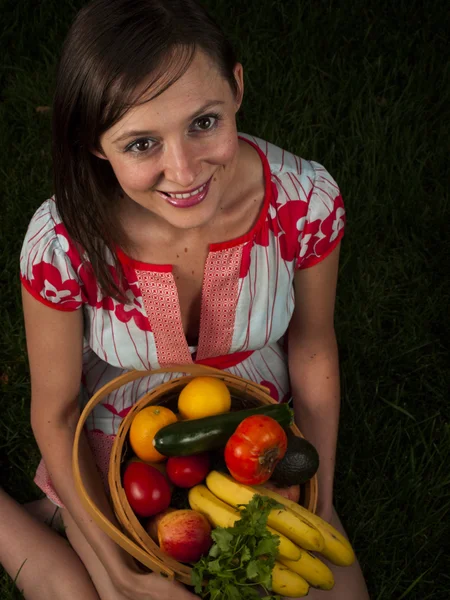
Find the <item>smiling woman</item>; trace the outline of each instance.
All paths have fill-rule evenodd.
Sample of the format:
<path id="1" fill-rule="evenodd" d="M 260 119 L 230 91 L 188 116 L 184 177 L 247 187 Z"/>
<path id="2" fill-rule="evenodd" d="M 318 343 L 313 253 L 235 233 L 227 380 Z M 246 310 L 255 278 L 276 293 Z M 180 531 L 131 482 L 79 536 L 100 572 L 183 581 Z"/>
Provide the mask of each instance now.
<path id="1" fill-rule="evenodd" d="M 203 51 L 197 51 L 185 73 L 163 93 L 153 99 L 154 90 L 144 83 L 145 91 L 136 104 L 116 123 L 100 137 L 101 152 L 95 151 L 96 156 L 107 160 L 112 168 L 123 193 L 122 212 L 128 214 L 131 207 L 139 222 L 134 229 L 147 227 L 153 222 L 161 232 L 176 238 L 181 230 L 200 228 L 208 230 L 221 209 L 226 210 L 235 201 L 236 191 L 235 178 L 240 158 L 235 116 L 241 102 L 243 91 L 243 79 L 242 66 L 238 63 L 232 68 L 237 90 L 235 94 L 209 57 Z M 129 206 L 130 202 L 138 204 L 144 211 Z M 196 207 L 194 211 L 181 211 L 175 209 Z M 128 220 L 128 227 L 133 228 L 132 223 Z"/>
<path id="2" fill-rule="evenodd" d="M 143 574 L 131 558 L 91 522 L 76 492 L 71 469 L 71 451 L 80 407 L 97 389 L 130 369 L 149 370 L 170 365 L 209 364 L 265 385 L 279 403 L 292 397 L 297 423 L 320 454 L 318 512 L 343 531 L 333 508 L 333 483 L 339 411 L 339 367 L 333 320 L 340 244 L 344 232 L 345 212 L 340 189 L 325 168 L 256 137 L 237 132 L 236 117 L 244 94 L 244 71 L 222 31 L 196 0 L 94 0 L 79 13 L 65 41 L 58 72 L 53 109 L 53 163 L 55 196 L 38 207 L 25 236 L 21 256 L 23 303 L 32 387 L 31 417 L 33 430 L 43 457 L 34 481 L 47 494 L 40 515 L 59 505 L 73 552 L 58 559 L 58 543 L 39 544 L 39 528 L 31 528 L 21 508 L 0 498 L 0 541 L 15 536 L 17 545 L 0 544 L 0 559 L 14 578 L 17 565 L 25 564 L 17 580 L 28 598 L 100 598 L 104 600 L 193 599 L 187 589 L 152 574 Z M 83 479 L 98 508 L 115 521 L 98 472 L 105 477 L 111 447 L 122 419 L 144 394 L 176 373 L 146 377 L 107 396 L 90 417 L 81 443 Z M 335 587 L 328 600 L 367 600 L 367 590 L 357 562 L 351 568 L 334 570 Z M 89 573 L 75 585 L 64 576 L 69 561 L 80 571 L 80 560 Z M 46 563 L 45 584 L 36 582 Z M 310 591 L 311 599 L 323 593 Z"/>

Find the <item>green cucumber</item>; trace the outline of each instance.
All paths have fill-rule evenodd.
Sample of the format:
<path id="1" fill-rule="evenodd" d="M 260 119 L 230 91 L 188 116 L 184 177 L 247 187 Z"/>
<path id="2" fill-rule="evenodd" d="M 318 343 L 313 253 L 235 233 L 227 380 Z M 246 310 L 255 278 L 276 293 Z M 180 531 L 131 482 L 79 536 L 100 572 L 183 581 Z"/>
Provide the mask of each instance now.
<path id="1" fill-rule="evenodd" d="M 234 432 L 239 424 L 246 418 L 253 415 L 266 415 L 272 417 L 283 427 L 288 427 L 293 421 L 293 410 L 286 404 L 270 404 L 258 408 L 242 410 L 203 418 L 178 422 L 165 426 L 156 433 L 153 443 L 156 450 L 166 456 L 187 456 L 219 448 L 225 446 L 229 438 Z"/>

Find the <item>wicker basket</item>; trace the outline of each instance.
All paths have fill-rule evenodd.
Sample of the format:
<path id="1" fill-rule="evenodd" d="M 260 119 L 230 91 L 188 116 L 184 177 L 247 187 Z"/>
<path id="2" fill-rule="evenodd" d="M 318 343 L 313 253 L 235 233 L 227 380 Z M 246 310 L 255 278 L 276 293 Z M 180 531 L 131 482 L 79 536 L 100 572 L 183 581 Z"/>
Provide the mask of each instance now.
<path id="1" fill-rule="evenodd" d="M 73 469 L 76 488 L 86 509 L 100 528 L 125 550 L 149 569 L 186 584 L 191 582 L 191 569 L 187 565 L 180 563 L 163 553 L 147 533 L 131 508 L 124 492 L 121 479 L 122 467 L 128 447 L 127 440 L 129 428 L 136 413 L 146 406 L 154 404 L 164 405 L 173 410 L 176 409 L 178 396 L 181 390 L 193 377 L 201 375 L 214 376 L 224 381 L 230 390 L 232 398 L 232 410 L 251 408 L 276 402 L 269 396 L 267 389 L 253 382 L 216 369 L 199 365 L 184 365 L 145 372 L 133 371 L 125 374 L 108 383 L 95 394 L 85 407 L 80 417 L 75 436 L 73 452 Z M 108 479 L 114 511 L 123 531 L 119 530 L 97 507 L 89 496 L 81 478 L 79 463 L 79 446 L 80 436 L 87 418 L 97 404 L 113 391 L 130 382 L 143 377 L 161 373 L 189 374 L 175 378 L 153 389 L 139 400 L 122 421 L 113 445 L 110 461 Z M 301 504 L 314 513 L 316 509 L 318 492 L 316 475 L 301 488 Z M 296 436 L 301 436 L 300 430 L 293 424 L 290 428 Z"/>

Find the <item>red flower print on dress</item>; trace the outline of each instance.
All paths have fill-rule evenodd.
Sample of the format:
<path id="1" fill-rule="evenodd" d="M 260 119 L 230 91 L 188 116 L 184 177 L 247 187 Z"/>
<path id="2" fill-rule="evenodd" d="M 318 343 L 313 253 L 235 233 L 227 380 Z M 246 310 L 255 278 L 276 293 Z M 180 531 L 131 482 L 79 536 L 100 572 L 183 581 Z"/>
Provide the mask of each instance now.
<path id="1" fill-rule="evenodd" d="M 306 224 L 301 242 L 300 258 L 305 259 L 312 257 L 320 257 L 326 254 L 345 226 L 345 210 L 343 204 L 342 197 L 338 196 L 335 200 L 333 209 L 324 220 L 318 219 Z"/>
<path id="2" fill-rule="evenodd" d="M 278 209 L 278 219 L 280 226 L 281 232 L 279 236 L 280 250 L 282 258 L 286 261 L 292 261 L 297 257 L 299 245 L 299 238 L 305 225 L 307 210 L 308 206 L 306 202 L 298 200 L 291 200 Z"/>
<path id="3" fill-rule="evenodd" d="M 100 308 L 102 305 L 102 295 L 92 267 L 90 263 L 83 263 L 78 270 L 78 275 L 82 283 L 82 288 L 83 300 L 91 306 L 95 308 Z"/>
<path id="4" fill-rule="evenodd" d="M 79 308 L 81 304 L 81 295 L 79 283 L 73 279 L 67 279 L 63 280 L 60 272 L 56 267 L 49 263 L 43 261 L 33 266 L 32 277 L 38 285 L 39 293 L 47 300 L 55 304 L 59 304 L 70 310 L 75 310 Z"/>
<path id="5" fill-rule="evenodd" d="M 57 236 L 58 241 L 62 249 L 69 259 L 71 264 L 75 270 L 79 268 L 82 263 L 79 252 L 77 250 L 76 246 L 71 239 L 65 227 L 62 223 L 55 224 L 54 230 Z"/>
<path id="6" fill-rule="evenodd" d="M 335 219 L 333 220 L 332 227 L 332 233 L 330 237 L 330 241 L 334 241 L 338 237 L 339 233 L 345 226 L 345 209 L 341 205 L 336 211 L 335 215 Z"/>
<path id="7" fill-rule="evenodd" d="M 138 292 L 139 288 L 132 283 L 126 293 L 129 303 L 126 304 L 114 301 L 113 300 L 115 317 L 116 316 L 121 322 L 126 323 L 133 319 L 138 328 L 144 331 L 151 331 L 150 323 L 144 311 L 141 301 L 141 296 L 139 292 L 139 297 L 136 297 L 136 292 L 132 289 L 135 288 Z"/>

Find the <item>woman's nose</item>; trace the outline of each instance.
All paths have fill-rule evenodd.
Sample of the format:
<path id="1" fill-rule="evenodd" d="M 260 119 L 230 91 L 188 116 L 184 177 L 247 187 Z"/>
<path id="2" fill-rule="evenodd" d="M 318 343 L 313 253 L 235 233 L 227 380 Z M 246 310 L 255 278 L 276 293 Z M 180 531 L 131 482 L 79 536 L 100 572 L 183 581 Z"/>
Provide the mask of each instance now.
<path id="1" fill-rule="evenodd" d="M 198 176 L 200 172 L 201 168 L 200 160 L 196 157 L 195 153 L 187 142 L 178 140 L 166 144 L 164 151 L 163 162 L 164 176 L 167 181 L 175 184 L 183 188 L 188 188 L 197 182 Z M 178 190 L 172 190 L 175 192 Z"/>

